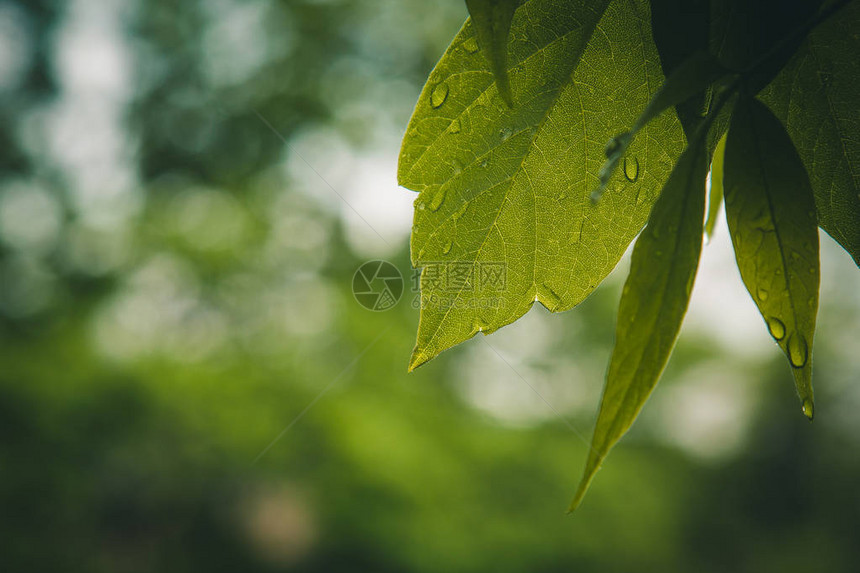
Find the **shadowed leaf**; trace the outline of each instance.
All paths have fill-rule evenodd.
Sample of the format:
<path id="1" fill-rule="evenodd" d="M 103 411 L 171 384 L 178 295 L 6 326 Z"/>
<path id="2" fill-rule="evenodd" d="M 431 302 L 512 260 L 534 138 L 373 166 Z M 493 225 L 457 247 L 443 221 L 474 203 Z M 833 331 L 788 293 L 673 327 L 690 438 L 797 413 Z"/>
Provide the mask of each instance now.
<path id="1" fill-rule="evenodd" d="M 497 87 L 502 98 L 509 106 L 513 105 L 510 83 L 507 67 L 508 38 L 514 13 L 521 0 L 465 0 L 477 35 L 477 42 L 487 59 L 494 75 Z"/>
<path id="2" fill-rule="evenodd" d="M 858 86 L 860 71 L 860 3 L 853 2 L 815 29 L 788 65 L 762 93 L 761 97 L 784 124 L 808 172 L 815 199 L 819 225 L 845 249 L 860 267 L 860 136 L 860 90 Z"/>
<path id="3" fill-rule="evenodd" d="M 788 357 L 805 414 L 812 419 L 814 401 L 811 378 L 812 346 L 818 303 L 819 277 L 819 247 L 814 198 L 806 171 L 784 127 L 768 108 L 756 99 L 750 98 L 739 103 L 734 113 L 727 138 L 724 170 L 726 215 L 739 269 L 743 280 L 765 321 L 770 333 Z"/>

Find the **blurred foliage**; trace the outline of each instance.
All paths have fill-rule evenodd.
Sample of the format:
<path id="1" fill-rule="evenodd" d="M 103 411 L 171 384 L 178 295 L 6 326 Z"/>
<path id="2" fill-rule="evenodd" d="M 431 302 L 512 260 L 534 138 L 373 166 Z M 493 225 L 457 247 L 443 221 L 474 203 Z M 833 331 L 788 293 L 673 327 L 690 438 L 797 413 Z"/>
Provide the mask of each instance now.
<path id="1" fill-rule="evenodd" d="M 0 562 L 8 571 L 592 571 L 854 570 L 860 556 L 852 535 L 860 512 L 857 449 L 856 327 L 860 313 L 847 277 L 823 295 L 816 375 L 820 383 L 819 415 L 810 430 L 784 390 L 785 372 L 776 352 L 726 360 L 723 346 L 694 330 L 682 337 L 651 416 L 632 432 L 574 519 L 562 511 L 587 446 L 478 339 L 408 377 L 405 372 L 417 316 L 407 293 L 395 310 L 371 314 L 353 301 L 351 275 L 368 254 L 351 233 L 341 200 L 321 180 L 298 173 L 296 151 L 328 181 L 368 150 L 396 154 L 397 140 L 429 68 L 466 15 L 463 3 L 325 1 L 69 2 L 27 0 L 0 3 L 0 487 Z M 589 427 L 608 355 L 620 284 L 613 279 L 556 327 L 537 312 L 493 337 L 500 352 L 577 428 Z M 710 457 L 693 455 L 709 438 L 688 447 L 678 436 L 710 419 L 695 409 L 692 426 L 672 426 L 674 407 L 713 389 L 701 368 L 710 368 L 736 391 L 746 424 L 739 438 Z M 406 235 L 393 233 L 384 255 L 408 275 Z M 255 462 L 255 458 L 325 390 L 321 398 Z M 718 445 L 732 441 L 717 431 Z"/>

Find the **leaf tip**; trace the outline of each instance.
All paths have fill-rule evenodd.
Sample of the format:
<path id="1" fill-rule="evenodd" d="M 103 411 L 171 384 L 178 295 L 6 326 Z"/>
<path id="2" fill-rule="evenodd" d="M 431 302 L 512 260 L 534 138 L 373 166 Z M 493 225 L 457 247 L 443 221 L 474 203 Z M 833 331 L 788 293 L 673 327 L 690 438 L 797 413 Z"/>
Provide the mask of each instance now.
<path id="1" fill-rule="evenodd" d="M 593 471 L 584 475 L 572 500 L 566 512 L 568 515 L 574 512 L 581 504 L 589 487 L 594 475 Z"/>
<path id="2" fill-rule="evenodd" d="M 802 412 L 811 423 L 814 417 L 814 404 L 812 398 L 808 398 L 803 400 L 802 407 Z"/>
<path id="3" fill-rule="evenodd" d="M 407 368 L 407 372 L 412 372 L 417 368 L 421 366 L 431 359 L 432 357 L 421 351 L 416 347 L 413 351 Z"/>
<path id="4" fill-rule="evenodd" d="M 509 78 L 504 71 L 504 75 L 495 77 L 500 97 L 509 109 L 513 109 L 513 98 Z"/>

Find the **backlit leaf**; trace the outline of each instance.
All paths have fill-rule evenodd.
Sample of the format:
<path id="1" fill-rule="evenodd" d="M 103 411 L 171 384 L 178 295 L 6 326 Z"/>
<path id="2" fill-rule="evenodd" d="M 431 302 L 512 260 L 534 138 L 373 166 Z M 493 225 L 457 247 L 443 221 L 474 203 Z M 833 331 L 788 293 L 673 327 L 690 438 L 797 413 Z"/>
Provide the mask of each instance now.
<path id="1" fill-rule="evenodd" d="M 537 300 L 552 311 L 567 310 L 583 300 L 610 272 L 647 219 L 651 207 L 683 146 L 683 134 L 675 112 L 665 113 L 647 125 L 630 148 L 623 168 L 618 170 L 602 200 L 595 206 L 588 200 L 604 157 L 604 142 L 633 124 L 664 80 L 651 36 L 647 2 L 620 0 L 610 2 L 530 0 L 515 12 L 508 51 L 515 109 L 508 108 L 499 95 L 486 60 L 475 49 L 475 29 L 468 21 L 432 72 L 418 102 L 402 145 L 398 175 L 401 185 L 420 192 L 416 202 L 411 245 L 413 266 L 422 267 L 422 304 L 417 343 L 410 364 L 410 370 L 479 332 L 488 333 L 521 317 Z"/>
<path id="2" fill-rule="evenodd" d="M 819 277 L 819 247 L 814 198 L 806 171 L 784 127 L 769 109 L 756 99 L 749 98 L 739 103 L 734 113 L 727 138 L 724 170 L 726 215 L 739 269 L 743 280 L 765 321 L 769 331 L 789 359 L 804 412 L 811 419 L 814 405 L 811 377 L 812 347 L 818 303 Z"/>

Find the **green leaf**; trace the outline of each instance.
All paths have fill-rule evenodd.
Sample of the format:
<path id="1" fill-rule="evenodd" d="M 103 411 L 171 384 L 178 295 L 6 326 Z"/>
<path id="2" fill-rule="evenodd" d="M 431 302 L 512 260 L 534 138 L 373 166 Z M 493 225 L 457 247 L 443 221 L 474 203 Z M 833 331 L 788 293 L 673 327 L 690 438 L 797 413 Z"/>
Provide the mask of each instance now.
<path id="1" fill-rule="evenodd" d="M 521 317 L 537 300 L 552 311 L 567 310 L 582 301 L 611 271 L 646 220 L 652 204 L 683 147 L 683 134 L 675 113 L 667 113 L 652 121 L 629 150 L 625 170 L 619 170 L 603 200 L 592 206 L 588 195 L 597 185 L 597 172 L 604 158 L 604 142 L 632 124 L 663 80 L 650 32 L 648 6 L 644 1 L 616 0 L 604 10 L 607 2 L 531 0 L 515 11 L 509 47 L 509 66 L 516 109 L 508 108 L 498 94 L 486 60 L 474 51 L 474 29 L 468 21 L 432 72 L 418 102 L 402 145 L 398 175 L 400 184 L 417 191 L 411 246 L 413 266 L 422 267 L 422 304 L 417 343 L 410 362 L 410 370 L 479 332 L 488 333 Z M 491 280 L 491 274 L 501 266 L 504 280 Z"/>
<path id="2" fill-rule="evenodd" d="M 720 139 L 715 150 L 711 166 L 709 201 L 708 202 L 708 214 L 705 226 L 705 232 L 709 240 L 713 235 L 714 229 L 719 212 L 719 207 L 723 200 L 724 190 L 723 182 L 724 170 L 724 157 L 726 141 L 726 132 Z"/>
<path id="3" fill-rule="evenodd" d="M 622 293 L 616 328 L 616 344 L 611 358 L 600 409 L 584 474 L 569 511 L 574 510 L 581 502 L 593 477 L 611 448 L 630 427 L 656 384 L 668 360 L 687 308 L 701 250 L 707 163 L 703 133 L 681 156 L 652 211 L 647 225 L 638 239 L 633 250 L 630 272 Z"/>
<path id="4" fill-rule="evenodd" d="M 792 368 L 804 412 L 811 420 L 814 406 L 811 378 L 812 346 L 818 303 L 819 277 L 819 247 L 814 198 L 806 171 L 784 127 L 767 107 L 754 98 L 747 98 L 738 104 L 731 121 L 725 151 L 725 198 L 727 219 L 741 277 L 763 317 L 770 333 L 785 353 Z"/>
<path id="5" fill-rule="evenodd" d="M 637 133 L 647 124 L 666 110 L 684 102 L 701 93 L 714 82 L 726 76 L 729 72 L 714 56 L 707 52 L 696 52 L 678 65 L 651 100 L 630 130 L 615 137 L 608 144 L 605 151 L 607 158 L 599 173 L 600 183 L 596 196 L 601 196 L 604 188 L 609 182 L 617 166 L 626 155 L 628 147 Z"/>
<path id="6" fill-rule="evenodd" d="M 510 83 L 507 67 L 508 38 L 514 13 L 520 2 L 519 0 L 465 0 L 477 33 L 477 43 L 485 54 L 493 72 L 498 90 L 502 98 L 509 106 L 513 105 Z"/>
<path id="7" fill-rule="evenodd" d="M 819 225 L 845 249 L 860 267 L 860 128 L 860 90 L 858 86 L 860 71 L 860 3 L 853 2 L 813 31 L 799 51 L 761 96 L 786 127 L 808 172 L 815 198 Z"/>

